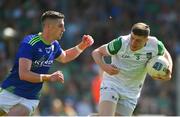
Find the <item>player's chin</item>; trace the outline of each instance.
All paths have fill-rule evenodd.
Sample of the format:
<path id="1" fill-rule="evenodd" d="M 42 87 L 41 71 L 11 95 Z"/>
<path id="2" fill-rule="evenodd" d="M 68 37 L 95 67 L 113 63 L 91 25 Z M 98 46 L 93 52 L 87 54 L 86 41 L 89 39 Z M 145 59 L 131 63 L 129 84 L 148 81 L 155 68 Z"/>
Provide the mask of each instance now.
<path id="1" fill-rule="evenodd" d="M 59 37 L 58 36 L 56 40 L 61 40 L 62 36 L 61 34 Z"/>
<path id="2" fill-rule="evenodd" d="M 59 39 L 61 39 L 63 35 L 63 34 L 62 32 L 59 36 Z"/>

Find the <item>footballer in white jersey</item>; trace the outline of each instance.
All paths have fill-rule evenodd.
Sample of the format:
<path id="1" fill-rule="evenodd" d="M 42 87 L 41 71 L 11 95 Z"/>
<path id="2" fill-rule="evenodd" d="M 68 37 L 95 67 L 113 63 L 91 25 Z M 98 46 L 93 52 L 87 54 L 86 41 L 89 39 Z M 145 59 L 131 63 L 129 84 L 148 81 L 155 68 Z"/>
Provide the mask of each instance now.
<path id="1" fill-rule="evenodd" d="M 115 65 L 119 70 L 119 73 L 115 75 L 109 75 L 108 73 L 104 72 L 104 82 L 107 81 L 113 81 L 114 83 L 114 85 L 116 85 L 122 90 L 121 93 L 123 96 L 130 98 L 138 98 L 140 94 L 140 91 L 144 82 L 146 76 L 146 72 L 145 67 L 148 60 L 153 57 L 159 55 L 163 55 L 164 53 L 164 46 L 161 41 L 157 40 L 156 37 L 149 36 L 148 39 L 148 40 L 145 46 L 139 50 L 135 51 L 132 51 L 130 48 L 130 42 L 131 34 L 125 36 L 121 36 L 107 44 L 106 49 L 109 55 L 111 56 L 112 62 L 111 64 Z"/>
<path id="2" fill-rule="evenodd" d="M 101 68 L 104 72 L 100 90 L 100 101 L 99 106 L 98 115 L 103 116 L 114 116 L 112 115 L 121 116 L 128 116 L 132 115 L 137 103 L 147 72 L 145 69 L 147 63 L 149 59 L 156 56 L 161 55 L 167 59 L 170 64 L 169 71 L 163 79 L 169 80 L 171 78 L 172 68 L 172 59 L 169 53 L 161 41 L 160 41 L 155 37 L 149 35 L 150 31 L 149 26 L 144 23 L 137 23 L 133 25 L 130 35 L 121 36 L 113 40 L 107 44 L 105 44 L 98 48 L 93 51 L 92 54 L 94 60 Z M 104 56 L 111 56 L 111 63 L 109 64 L 104 61 Z"/>

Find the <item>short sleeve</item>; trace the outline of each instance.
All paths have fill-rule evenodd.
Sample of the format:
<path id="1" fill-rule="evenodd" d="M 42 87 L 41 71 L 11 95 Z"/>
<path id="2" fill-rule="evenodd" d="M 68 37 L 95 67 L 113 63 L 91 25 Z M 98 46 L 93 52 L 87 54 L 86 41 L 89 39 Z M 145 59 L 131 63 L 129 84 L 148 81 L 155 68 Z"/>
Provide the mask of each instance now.
<path id="1" fill-rule="evenodd" d="M 163 55 L 165 50 L 164 44 L 160 41 L 158 41 L 158 55 Z"/>
<path id="2" fill-rule="evenodd" d="M 26 58 L 32 60 L 33 55 L 32 52 L 33 54 L 32 50 L 32 46 L 30 44 L 26 43 L 21 43 L 19 49 L 18 54 L 20 59 L 21 58 Z"/>
<path id="3" fill-rule="evenodd" d="M 121 49 L 122 43 L 122 38 L 120 37 L 117 38 L 108 43 L 107 48 L 108 52 L 112 55 L 113 55 L 117 54 L 120 49 Z"/>

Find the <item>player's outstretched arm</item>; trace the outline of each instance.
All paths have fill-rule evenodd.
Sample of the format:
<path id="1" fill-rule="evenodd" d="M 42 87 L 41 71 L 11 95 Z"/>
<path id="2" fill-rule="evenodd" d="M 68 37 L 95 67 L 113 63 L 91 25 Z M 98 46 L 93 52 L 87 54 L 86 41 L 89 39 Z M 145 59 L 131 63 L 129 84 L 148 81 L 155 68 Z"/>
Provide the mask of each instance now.
<path id="1" fill-rule="evenodd" d="M 94 42 L 93 38 L 89 35 L 85 35 L 82 37 L 82 41 L 77 45 L 76 46 L 62 52 L 62 53 L 56 60 L 63 63 L 66 63 L 71 61 L 78 57 L 85 49 L 91 46 Z"/>

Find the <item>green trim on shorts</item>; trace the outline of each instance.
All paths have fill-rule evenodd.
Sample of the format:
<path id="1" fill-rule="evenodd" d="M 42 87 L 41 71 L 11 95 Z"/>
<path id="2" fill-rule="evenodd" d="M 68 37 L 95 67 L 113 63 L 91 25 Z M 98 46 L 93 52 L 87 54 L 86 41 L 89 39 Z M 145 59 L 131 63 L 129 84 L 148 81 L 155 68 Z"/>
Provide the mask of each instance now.
<path id="1" fill-rule="evenodd" d="M 0 94 L 3 90 L 2 87 L 1 89 L 0 87 Z"/>
<path id="2" fill-rule="evenodd" d="M 8 87 L 4 90 L 10 91 L 8 92 L 14 93 L 14 91 L 15 87 L 13 86 L 9 86 L 11 87 Z"/>

